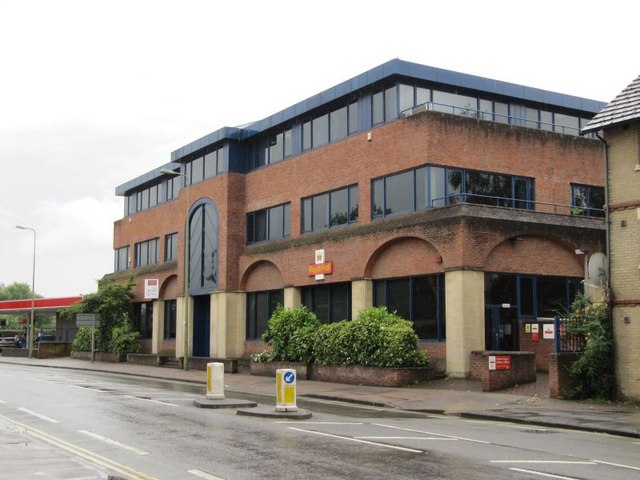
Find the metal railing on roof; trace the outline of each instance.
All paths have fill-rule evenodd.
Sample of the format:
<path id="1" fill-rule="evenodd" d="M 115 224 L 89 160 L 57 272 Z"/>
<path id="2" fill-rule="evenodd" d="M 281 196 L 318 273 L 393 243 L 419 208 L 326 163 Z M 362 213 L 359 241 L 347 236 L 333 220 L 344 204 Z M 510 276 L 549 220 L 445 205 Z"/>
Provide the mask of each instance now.
<path id="1" fill-rule="evenodd" d="M 506 124 L 520 126 L 558 133 L 578 136 L 581 129 L 555 123 L 551 123 L 513 116 L 480 110 L 471 108 L 433 102 L 426 102 L 414 107 L 404 110 L 400 114 L 401 117 L 408 117 L 424 111 L 430 110 L 489 121 Z M 587 137 L 592 138 L 596 138 L 594 134 L 588 134 Z"/>
<path id="2" fill-rule="evenodd" d="M 576 216 L 585 216 L 602 218 L 606 217 L 603 209 L 595 208 L 588 208 L 575 205 L 560 204 L 507 197 L 485 195 L 472 193 L 458 193 L 436 198 L 431 201 L 431 207 L 434 208 L 452 205 L 462 203 L 476 204 L 527 210 L 532 210 L 537 212 Z"/>

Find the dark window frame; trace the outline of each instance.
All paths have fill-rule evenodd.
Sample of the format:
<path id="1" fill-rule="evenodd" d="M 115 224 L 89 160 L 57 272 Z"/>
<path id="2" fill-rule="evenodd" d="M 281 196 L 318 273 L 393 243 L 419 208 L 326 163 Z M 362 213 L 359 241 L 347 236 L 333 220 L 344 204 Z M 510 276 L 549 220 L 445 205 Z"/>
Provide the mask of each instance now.
<path id="1" fill-rule="evenodd" d="M 170 300 L 164 300 L 164 313 L 163 332 L 163 336 L 164 340 L 176 339 L 177 308 L 177 302 L 174 298 Z"/>
<path id="2" fill-rule="evenodd" d="M 421 275 L 406 277 L 378 279 L 374 280 L 373 290 L 374 294 L 373 303 L 374 306 L 388 306 L 389 284 L 395 282 L 406 281 L 408 293 L 407 298 L 409 308 L 408 321 L 415 323 L 415 311 L 418 309 L 415 302 L 419 300 L 415 294 L 415 283 L 420 280 L 427 279 L 435 279 L 436 283 L 436 329 L 437 333 L 435 338 L 420 338 L 421 341 L 432 342 L 441 342 L 446 341 L 446 308 L 445 285 L 444 274 L 434 274 L 430 275 Z M 378 298 L 381 296 L 385 298 Z"/>
<path id="3" fill-rule="evenodd" d="M 159 246 L 159 239 L 158 237 L 141 242 L 135 243 L 134 248 L 134 267 L 141 267 L 149 265 L 154 265 L 159 263 L 159 254 L 158 250 Z"/>
<path id="4" fill-rule="evenodd" d="M 165 235 L 164 252 L 164 261 L 166 262 L 173 261 L 177 260 L 178 246 L 178 236 L 177 232 L 176 232 Z"/>
<path id="5" fill-rule="evenodd" d="M 311 285 L 302 287 L 301 292 L 302 305 L 306 307 L 317 315 L 320 321 L 324 323 L 331 323 L 343 320 L 352 320 L 352 286 L 351 282 L 340 282 L 338 283 L 331 283 L 316 285 Z M 347 289 L 346 298 L 347 302 L 346 309 L 346 318 L 338 318 L 336 310 L 337 289 Z M 317 311 L 317 292 L 321 289 L 326 289 L 328 294 L 327 313 L 327 318 L 322 318 Z M 340 292 L 343 294 L 346 292 Z"/>
<path id="6" fill-rule="evenodd" d="M 291 212 L 291 202 L 281 204 L 247 213 L 246 216 L 246 244 L 250 245 L 258 243 L 283 239 L 290 236 Z M 271 215 L 278 215 L 278 210 L 281 210 L 282 236 L 273 237 L 271 234 L 270 221 Z"/>
<path id="7" fill-rule="evenodd" d="M 578 215 L 594 217 L 605 217 L 604 207 L 605 203 L 605 190 L 604 186 L 598 186 L 573 183 L 571 185 L 571 213 L 574 215 Z M 595 195 L 599 196 L 601 200 L 594 204 Z M 578 193 L 581 189 L 582 193 Z"/>
<path id="8" fill-rule="evenodd" d="M 130 246 L 126 246 L 115 249 L 114 254 L 114 272 L 128 271 L 130 267 Z"/>
<path id="9" fill-rule="evenodd" d="M 427 164 L 371 179 L 371 211 L 372 219 L 384 218 L 388 216 L 410 213 L 427 208 L 436 208 L 462 202 L 496 205 L 511 208 L 535 209 L 535 178 L 494 172 L 470 170 Z M 471 175 L 478 175 L 491 179 L 499 177 L 508 178 L 510 197 L 487 196 L 468 191 L 467 178 Z M 400 190 L 398 193 L 404 193 L 405 204 L 412 204 L 412 207 L 403 209 L 399 211 L 393 211 L 389 203 L 388 183 L 392 180 L 405 175 L 413 175 L 411 187 Z M 442 184 L 437 185 L 439 191 L 444 193 L 444 198 L 433 198 L 434 188 L 432 177 L 437 173 L 443 174 L 441 180 Z M 517 182 L 525 182 L 525 188 L 526 198 L 516 198 Z M 425 179 L 426 187 L 418 189 L 418 177 Z M 419 193 L 424 193 L 426 197 L 426 202 L 417 197 Z M 407 199 L 405 195 L 411 195 L 413 199 Z"/>
<path id="10" fill-rule="evenodd" d="M 278 305 L 284 305 L 284 289 L 274 289 L 265 291 L 249 292 L 246 293 L 246 310 L 247 314 L 246 321 L 246 340 L 260 340 L 268 325 L 268 322 Z M 259 303 L 263 303 L 266 308 L 264 311 L 259 311 L 258 306 Z M 266 301 L 259 302 L 260 299 L 264 299 Z M 259 320 L 261 315 L 263 321 Z M 262 327 L 262 331 L 259 331 Z"/>
<path id="11" fill-rule="evenodd" d="M 359 213 L 359 191 L 358 184 L 353 184 L 344 187 L 324 192 L 307 197 L 301 198 L 301 230 L 302 234 L 320 231 L 325 231 L 334 228 L 340 228 L 359 223 L 358 211 Z M 347 207 L 346 216 L 346 221 L 339 223 L 334 221 L 336 215 L 343 212 L 338 212 L 334 211 L 332 198 L 339 193 L 346 194 Z M 314 202 L 326 202 L 324 209 L 326 213 L 324 228 L 315 228 L 316 224 Z M 353 206 L 354 200 L 356 204 Z M 310 215 L 310 218 L 305 218 Z"/>

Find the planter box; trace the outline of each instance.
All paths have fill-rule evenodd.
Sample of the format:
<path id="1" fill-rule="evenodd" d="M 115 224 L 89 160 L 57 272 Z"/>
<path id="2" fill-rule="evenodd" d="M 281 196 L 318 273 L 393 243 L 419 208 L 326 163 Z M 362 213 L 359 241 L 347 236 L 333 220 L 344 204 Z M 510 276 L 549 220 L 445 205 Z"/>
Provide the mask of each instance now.
<path id="1" fill-rule="evenodd" d="M 435 376 L 433 370 L 429 367 L 382 368 L 376 367 L 350 366 L 323 366 L 313 364 L 309 365 L 300 363 L 284 362 L 250 362 L 250 373 L 254 375 L 275 377 L 278 369 L 295 369 L 299 379 L 304 379 L 318 381 L 360 385 L 395 387 L 400 387 L 430 380 Z"/>
<path id="2" fill-rule="evenodd" d="M 433 378 L 433 373 L 431 368 L 427 367 L 403 367 L 393 368 L 354 366 L 321 366 L 315 364 L 311 366 L 309 380 L 372 386 L 397 387 L 410 385 L 429 380 Z"/>
<path id="3" fill-rule="evenodd" d="M 115 363 L 124 362 L 126 361 L 126 355 L 115 354 L 113 353 L 95 352 L 95 361 Z M 91 352 L 81 352 L 71 351 L 71 358 L 75 359 L 84 360 L 91 360 Z"/>
<path id="4" fill-rule="evenodd" d="M 303 363 L 287 362 L 251 362 L 250 367 L 250 375 L 275 377 L 277 369 L 294 369 L 298 378 L 303 379 L 309 379 L 309 365 Z"/>

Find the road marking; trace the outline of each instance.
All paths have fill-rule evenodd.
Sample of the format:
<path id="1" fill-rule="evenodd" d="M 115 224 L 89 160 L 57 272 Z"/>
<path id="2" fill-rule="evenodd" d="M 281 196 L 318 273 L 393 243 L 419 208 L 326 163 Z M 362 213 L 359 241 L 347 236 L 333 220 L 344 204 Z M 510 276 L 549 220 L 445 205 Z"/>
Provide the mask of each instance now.
<path id="1" fill-rule="evenodd" d="M 382 440 L 424 440 L 447 441 L 457 441 L 459 440 L 454 438 L 432 437 L 419 437 L 415 436 L 411 437 L 405 436 L 359 436 L 353 438 L 360 439 L 373 440 L 377 439 Z"/>
<path id="2" fill-rule="evenodd" d="M 109 444 L 123 448 L 131 451 L 140 455 L 148 455 L 149 452 L 134 447 L 103 436 L 96 433 L 91 432 L 84 430 L 78 430 L 78 432 Z"/>
<path id="3" fill-rule="evenodd" d="M 380 424 L 375 423 L 371 425 L 377 426 L 404 431 L 423 434 L 428 435 L 433 435 L 446 438 L 471 442 L 485 444 L 489 444 L 492 442 L 478 440 L 455 436 L 446 435 L 437 433 L 419 430 L 405 428 L 393 426 L 392 425 Z"/>
<path id="4" fill-rule="evenodd" d="M 190 470 L 188 470 L 188 473 L 190 473 L 196 476 L 203 478 L 207 480 L 224 480 L 223 478 L 216 476 L 200 470 L 194 469 Z"/>
<path id="5" fill-rule="evenodd" d="M 52 423 L 59 423 L 60 421 L 37 413 L 28 409 L 20 407 L 18 410 L 22 411 L 28 414 Z"/>
<path id="6" fill-rule="evenodd" d="M 92 462 L 126 476 L 130 480 L 159 480 L 153 476 L 116 462 L 91 451 L 77 446 L 60 438 L 54 436 L 32 427 L 30 425 L 19 422 L 3 415 L 0 415 L 0 419 L 6 422 L 20 427 L 30 434 L 50 444 L 58 447 Z"/>
<path id="7" fill-rule="evenodd" d="M 515 468 L 510 468 L 510 470 L 525 473 L 541 476 L 549 478 L 552 478 L 560 480 L 581 480 L 574 477 L 568 477 L 557 475 L 540 472 L 530 470 Z"/>
<path id="8" fill-rule="evenodd" d="M 295 424 L 318 425 L 364 425 L 364 422 L 324 422 L 318 421 L 320 422 L 297 421 L 288 421 L 275 421 L 274 424 Z"/>
<path id="9" fill-rule="evenodd" d="M 360 443 L 392 449 L 414 453 L 425 453 L 421 450 L 413 449 L 380 443 L 363 440 L 351 437 L 348 437 L 337 435 L 321 432 L 311 430 L 301 429 L 293 427 L 286 427 L 290 429 L 301 432 L 314 434 L 317 435 L 322 436 Z"/>
<path id="10" fill-rule="evenodd" d="M 597 463 L 594 461 L 566 461 L 528 460 L 491 460 L 490 463 L 517 464 L 558 464 L 581 465 L 593 465 Z"/>
<path id="11" fill-rule="evenodd" d="M 601 464 L 618 467 L 628 469 L 639 471 L 640 471 L 640 467 L 631 466 L 627 465 L 614 463 L 603 461 L 595 460 L 591 460 L 596 463 Z"/>
<path id="12" fill-rule="evenodd" d="M 124 397 L 138 400 L 148 402 L 164 405 L 178 407 L 179 405 L 173 403 L 165 402 L 157 400 L 146 398 L 138 397 L 131 395 L 124 395 Z"/>

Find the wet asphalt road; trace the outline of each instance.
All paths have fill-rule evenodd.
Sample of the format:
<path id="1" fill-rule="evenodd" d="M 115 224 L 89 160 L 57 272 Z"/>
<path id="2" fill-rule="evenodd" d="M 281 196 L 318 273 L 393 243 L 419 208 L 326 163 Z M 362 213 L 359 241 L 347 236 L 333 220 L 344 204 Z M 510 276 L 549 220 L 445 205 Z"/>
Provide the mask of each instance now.
<path id="1" fill-rule="evenodd" d="M 523 479 L 546 478 L 631 480 L 640 476 L 640 441 L 632 439 L 562 430 L 473 421 L 449 417 L 410 414 L 380 408 L 342 405 L 330 402 L 311 402 L 303 405 L 314 413 L 310 420 L 290 421 L 240 416 L 234 410 L 202 409 L 193 406 L 193 399 L 204 398 L 204 388 L 192 384 L 97 373 L 0 364 L 0 479 L 104 479 L 108 478 L 189 480 L 206 479 L 363 479 Z M 269 407 L 268 399 L 261 397 L 261 407 Z"/>

